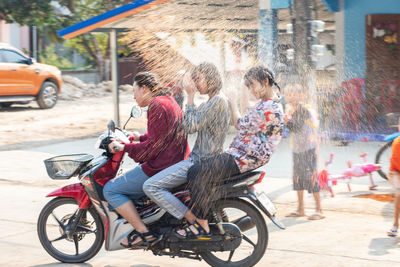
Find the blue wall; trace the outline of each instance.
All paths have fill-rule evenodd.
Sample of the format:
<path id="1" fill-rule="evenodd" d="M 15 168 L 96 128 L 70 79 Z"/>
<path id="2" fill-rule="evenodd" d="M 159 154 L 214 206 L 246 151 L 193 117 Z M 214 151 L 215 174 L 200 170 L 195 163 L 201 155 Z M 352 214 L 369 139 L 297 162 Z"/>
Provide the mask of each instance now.
<path id="1" fill-rule="evenodd" d="M 366 29 L 365 24 L 366 18 L 365 16 L 369 14 L 400 14 L 400 0 L 344 0 L 344 4 L 345 16 L 344 20 L 345 26 L 344 32 L 345 42 L 345 50 L 344 71 L 345 79 L 348 80 L 352 78 L 365 78 L 366 68 L 366 47 L 365 49 Z"/>
<path id="2" fill-rule="evenodd" d="M 323 3 L 329 12 L 338 12 L 340 9 L 339 4 L 339 0 L 322 0 Z"/>

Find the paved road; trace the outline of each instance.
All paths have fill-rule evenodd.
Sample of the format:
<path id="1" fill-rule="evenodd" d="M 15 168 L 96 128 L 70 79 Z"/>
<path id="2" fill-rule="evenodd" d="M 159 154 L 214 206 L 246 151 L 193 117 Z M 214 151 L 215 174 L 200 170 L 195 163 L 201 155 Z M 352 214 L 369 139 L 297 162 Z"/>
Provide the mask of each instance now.
<path id="1" fill-rule="evenodd" d="M 320 221 L 310 221 L 304 218 L 290 219 L 283 216 L 294 208 L 295 200 L 294 194 L 286 193 L 276 193 L 290 187 L 290 183 L 283 183 L 284 179 L 273 179 L 263 184 L 262 189 L 271 195 L 275 195 L 280 219 L 287 226 L 287 230 L 278 230 L 273 224 L 268 221 L 269 234 L 269 243 L 267 252 L 261 261 L 257 266 L 287 266 L 292 267 L 307 266 L 400 266 L 399 239 L 386 237 L 384 233 L 391 220 L 387 215 L 392 212 L 389 204 L 366 199 L 364 200 L 353 198 L 343 191 L 334 199 L 328 198 L 323 201 L 327 218 Z M 0 200 L 3 205 L 0 221 L 0 266 L 39 266 L 43 267 L 58 266 L 93 266 L 116 267 L 120 266 L 143 267 L 158 266 L 162 267 L 191 266 L 208 266 L 205 262 L 154 256 L 149 252 L 121 250 L 123 251 L 106 252 L 102 249 L 96 257 L 84 264 L 61 264 L 47 254 L 39 243 L 36 232 L 36 220 L 41 209 L 48 200 L 44 196 L 51 190 L 48 187 L 17 185 L 11 183 L 1 182 L 0 193 Z M 313 204 L 310 197 L 306 197 L 307 212 L 311 213 Z"/>
<path id="2" fill-rule="evenodd" d="M 323 204 L 327 218 L 320 221 L 310 221 L 304 218 L 294 219 L 285 218 L 284 214 L 294 209 L 296 204 L 296 198 L 291 189 L 291 156 L 288 140 L 284 140 L 266 168 L 269 176 L 258 187 L 269 195 L 278 206 L 278 216 L 288 228 L 283 232 L 267 221 L 270 234 L 268 249 L 258 266 L 400 266 L 400 253 L 399 238 L 387 238 L 384 231 L 390 226 L 393 207 L 391 203 L 353 197 L 367 192 L 368 178 L 355 179 L 352 193 L 347 192 L 345 185 L 341 184 L 334 189 L 338 195 L 334 198 L 324 197 Z M 136 267 L 165 266 L 208 266 L 203 262 L 193 261 L 185 259 L 171 259 L 167 257 L 154 257 L 150 252 L 132 251 L 125 250 L 113 252 L 100 251 L 98 255 L 87 263 L 70 265 L 59 263 L 48 255 L 41 246 L 38 240 L 36 230 L 36 220 L 41 209 L 49 199 L 44 198 L 46 194 L 64 184 L 75 182 L 77 180 L 63 181 L 53 181 L 47 177 L 42 160 L 54 155 L 83 152 L 95 154 L 99 153 L 93 147 L 94 139 L 88 139 L 21 150 L 0 152 L 0 200 L 2 204 L 0 216 L 0 266 L 127 266 Z M 358 155 L 366 151 L 371 159 L 378 147 L 379 143 L 354 143 L 347 147 L 337 147 L 331 144 L 321 145 L 320 154 L 321 159 L 332 152 L 336 153 L 336 161 L 332 169 L 338 171 L 345 168 L 347 160 L 358 161 Z M 375 176 L 379 189 L 376 193 L 392 193 L 391 188 L 387 182 Z M 313 199 L 307 195 L 306 200 L 307 213 L 312 213 Z M 134 164 L 126 159 L 126 170 Z"/>

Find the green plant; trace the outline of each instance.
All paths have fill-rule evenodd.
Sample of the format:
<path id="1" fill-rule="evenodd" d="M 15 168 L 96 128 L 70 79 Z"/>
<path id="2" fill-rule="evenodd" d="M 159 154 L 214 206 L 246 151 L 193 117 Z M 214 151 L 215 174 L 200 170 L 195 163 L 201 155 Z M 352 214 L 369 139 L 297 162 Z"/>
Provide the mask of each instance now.
<path id="1" fill-rule="evenodd" d="M 77 67 L 70 61 L 64 57 L 56 53 L 55 44 L 50 44 L 52 45 L 47 46 L 45 50 L 39 55 L 40 62 L 58 67 L 60 69 L 73 69 Z"/>

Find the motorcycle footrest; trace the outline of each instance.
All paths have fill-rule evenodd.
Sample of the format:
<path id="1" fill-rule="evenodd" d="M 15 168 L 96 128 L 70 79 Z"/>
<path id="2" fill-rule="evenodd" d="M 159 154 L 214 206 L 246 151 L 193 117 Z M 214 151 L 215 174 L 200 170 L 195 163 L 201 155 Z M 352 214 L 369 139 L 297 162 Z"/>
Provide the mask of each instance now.
<path id="1" fill-rule="evenodd" d="M 197 260 L 201 261 L 202 260 L 200 256 L 198 254 L 194 253 L 185 252 L 179 251 L 170 252 L 158 250 L 159 251 L 153 251 L 153 254 L 157 256 L 169 256 L 173 258 L 175 257 L 186 258 Z"/>

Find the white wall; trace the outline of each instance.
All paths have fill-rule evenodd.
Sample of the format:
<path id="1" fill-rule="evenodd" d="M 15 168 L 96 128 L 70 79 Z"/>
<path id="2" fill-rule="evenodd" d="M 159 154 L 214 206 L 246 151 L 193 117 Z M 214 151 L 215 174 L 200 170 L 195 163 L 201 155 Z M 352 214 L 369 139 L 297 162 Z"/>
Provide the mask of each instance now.
<path id="1" fill-rule="evenodd" d="M 0 21 L 0 42 L 4 43 L 8 43 L 17 48 L 21 50 L 25 50 L 23 49 L 29 50 L 29 27 L 27 26 L 21 26 L 17 24 L 8 24 L 3 21 Z"/>

